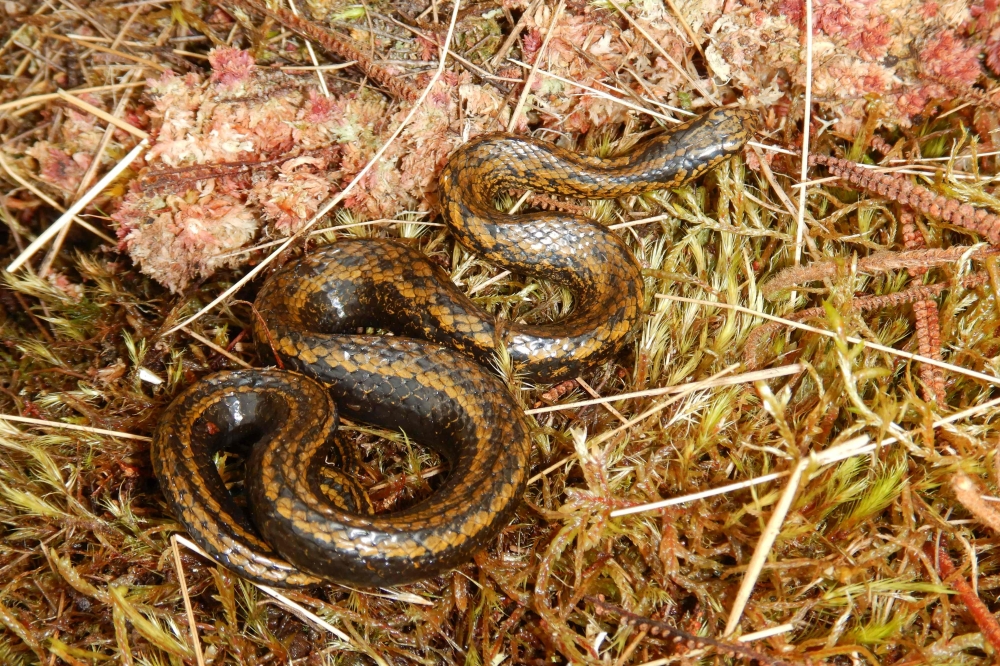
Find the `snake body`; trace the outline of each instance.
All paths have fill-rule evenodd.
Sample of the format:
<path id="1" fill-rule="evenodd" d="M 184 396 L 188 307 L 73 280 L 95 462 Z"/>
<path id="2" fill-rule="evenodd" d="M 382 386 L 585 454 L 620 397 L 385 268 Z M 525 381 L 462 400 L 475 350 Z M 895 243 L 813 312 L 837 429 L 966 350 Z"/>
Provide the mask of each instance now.
<path id="1" fill-rule="evenodd" d="M 441 206 L 451 231 L 468 250 L 501 268 L 548 279 L 572 289 L 575 305 L 570 317 L 554 323 L 528 325 L 499 321 L 478 307 L 427 257 L 407 245 L 387 239 L 340 240 L 272 274 L 257 296 L 254 335 L 262 358 L 276 354 L 286 369 L 220 372 L 188 387 L 163 413 L 152 443 L 154 470 L 174 512 L 198 544 L 218 560 L 251 580 L 277 586 L 299 586 L 329 580 L 382 587 L 427 577 L 459 565 L 494 537 L 511 518 L 527 483 L 531 447 L 527 419 L 506 386 L 486 368 L 502 346 L 530 380 L 551 381 L 572 376 L 617 352 L 641 316 L 643 301 L 641 267 L 621 239 L 596 222 L 568 214 L 544 212 L 513 216 L 498 213 L 493 203 L 498 192 L 525 189 L 581 198 L 613 198 L 681 185 L 740 150 L 754 129 L 750 114 L 740 110 L 714 110 L 646 143 L 625 157 L 605 159 L 582 156 L 532 138 L 490 133 L 465 144 L 451 156 L 440 178 Z M 335 435 L 338 409 L 352 419 L 396 430 L 439 451 L 450 467 L 447 479 L 431 497 L 403 511 L 376 516 L 356 475 L 356 453 Z M 212 461 L 217 450 L 250 447 L 245 485 L 252 519 L 232 500 Z M 389 329 L 393 336 L 359 335 L 364 327 Z"/>

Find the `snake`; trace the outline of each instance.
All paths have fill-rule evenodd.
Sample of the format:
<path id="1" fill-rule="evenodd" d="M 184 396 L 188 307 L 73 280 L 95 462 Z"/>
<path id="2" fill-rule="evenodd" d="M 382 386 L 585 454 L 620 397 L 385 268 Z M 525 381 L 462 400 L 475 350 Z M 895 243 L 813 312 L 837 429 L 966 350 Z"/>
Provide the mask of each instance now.
<path id="1" fill-rule="evenodd" d="M 584 199 L 615 199 L 683 185 L 740 151 L 755 130 L 754 114 L 742 108 L 714 109 L 611 159 L 582 155 L 529 136 L 492 133 L 473 138 L 451 154 L 439 177 L 440 210 L 452 234 L 467 251 L 504 270 L 548 280 L 571 290 L 573 311 L 556 321 L 529 323 L 500 319 L 480 308 L 441 268 L 412 245 L 385 238 L 340 239 L 283 266 L 267 278 L 254 301 L 253 333 L 259 357 L 280 367 L 219 372 L 196 381 L 180 393 L 162 413 L 151 443 L 152 466 L 171 510 L 199 546 L 221 564 L 252 581 L 279 587 L 304 587 L 328 581 L 373 587 L 403 584 L 441 574 L 468 561 L 508 525 L 528 484 L 533 430 L 513 391 L 490 367 L 505 354 L 525 381 L 545 383 L 574 377 L 620 352 L 644 312 L 642 267 L 624 241 L 606 226 L 581 216 L 551 210 L 509 215 L 497 210 L 497 196 L 516 189 Z M 340 417 L 392 430 L 437 451 L 447 463 L 448 475 L 431 495 L 412 506 L 388 513 L 376 513 L 361 481 L 359 453 L 337 430 Z M 236 500 L 219 473 L 215 458 L 221 451 L 240 451 L 245 457 L 244 504 Z"/>

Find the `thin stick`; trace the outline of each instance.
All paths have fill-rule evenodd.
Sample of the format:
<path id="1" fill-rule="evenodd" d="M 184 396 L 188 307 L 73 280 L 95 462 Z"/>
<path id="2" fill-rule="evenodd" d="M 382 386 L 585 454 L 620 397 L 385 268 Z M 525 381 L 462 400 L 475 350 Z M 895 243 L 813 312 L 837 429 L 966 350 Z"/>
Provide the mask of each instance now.
<path id="1" fill-rule="evenodd" d="M 185 327 L 182 330 L 195 339 L 204 344 L 219 354 L 248 369 L 253 367 L 246 361 L 232 354 L 222 347 L 213 342 L 207 338 Z"/>
<path id="2" fill-rule="evenodd" d="M 793 156 L 798 156 L 798 153 L 779 147 L 750 140 L 746 143 L 749 145 L 755 146 L 761 149 Z"/>
<path id="3" fill-rule="evenodd" d="M 527 98 L 531 91 L 531 85 L 538 70 L 550 40 L 555 31 L 556 26 L 564 6 L 564 0 L 560 0 L 550 20 L 548 28 L 542 44 L 536 54 L 534 64 L 525 79 L 520 97 L 511 115 L 507 129 L 508 132 L 513 132 L 516 127 L 518 119 L 526 102 Z"/>
<path id="4" fill-rule="evenodd" d="M 809 456 L 801 459 L 792 470 L 786 487 L 773 511 L 759 540 L 742 581 L 728 619 L 723 635 L 729 636 L 735 631 L 768 555 L 779 533 L 801 483 L 802 476 L 809 467 L 817 462 L 816 456 Z M 850 452 L 851 456 L 872 450 L 868 446 L 869 437 L 864 435 L 822 452 L 832 460 L 842 453 Z"/>
<path id="5" fill-rule="evenodd" d="M 142 130 L 109 113 L 74 96 L 59 88 L 57 95 L 62 99 L 90 113 L 123 130 L 132 134 L 142 140 L 148 140 L 149 134 Z"/>
<path id="6" fill-rule="evenodd" d="M 374 220 L 312 230 L 309 232 L 308 236 L 314 236 L 355 227 L 368 226 L 379 224 L 418 224 L 430 227 L 441 227 L 445 224 L 406 220 L 384 219 L 378 220 Z M 215 255 L 219 258 L 224 258 L 246 254 L 256 251 L 279 245 L 291 236 L 286 236 L 258 245 L 218 255 Z"/>
<path id="7" fill-rule="evenodd" d="M 650 397 L 673 393 L 687 392 L 691 390 L 698 390 L 758 381 L 794 374 L 801 372 L 805 367 L 800 364 L 792 364 L 786 366 L 760 371 L 754 371 L 714 380 L 709 380 L 622 394 L 595 399 L 561 405 L 555 405 L 526 410 L 525 414 L 531 415 L 569 409 L 575 409 L 591 405 L 602 404 L 636 398 Z"/>
<path id="8" fill-rule="evenodd" d="M 627 423 L 627 419 L 604 398 L 581 377 L 577 377 L 576 382 L 589 394 L 596 400 L 599 400 L 601 405 L 614 416 L 623 423 Z"/>
<path id="9" fill-rule="evenodd" d="M 37 103 L 55 100 L 60 98 L 59 93 L 48 93 L 23 98 L 0 104 L 0 111 Z M 145 82 L 132 82 L 132 83 L 101 86 L 75 89 L 68 92 L 75 95 L 86 93 L 91 93 L 104 92 L 128 88 L 146 86 Z"/>
<path id="10" fill-rule="evenodd" d="M 357 64 L 357 61 L 349 61 L 344 63 L 325 65 L 307 66 L 286 66 L 280 67 L 281 71 L 333 71 L 347 68 Z"/>
<path id="11" fill-rule="evenodd" d="M 669 214 L 663 214 L 637 220 L 609 225 L 608 228 L 613 230 L 625 228 L 670 219 L 674 219 L 676 216 Z"/>
<path id="12" fill-rule="evenodd" d="M 124 59 L 133 61 L 154 69 L 162 73 L 171 71 L 154 61 L 128 54 L 118 50 L 100 46 L 90 41 L 76 40 L 55 33 L 45 32 L 44 37 L 64 42 L 78 44 L 88 49 L 110 54 Z"/>
<path id="13" fill-rule="evenodd" d="M 854 344 L 861 344 L 866 347 L 911 360 L 916 361 L 985 381 L 992 384 L 1000 384 L 1000 377 L 982 373 L 918 354 L 907 352 L 852 336 L 844 336 L 845 340 Z M 733 310 L 790 326 L 828 337 L 834 338 L 839 337 L 837 333 L 779 317 L 756 311 L 741 306 L 664 294 L 655 294 L 657 298 L 697 304 L 710 307 L 717 307 Z"/>
<path id="14" fill-rule="evenodd" d="M 615 517 L 655 510 L 669 506 L 684 504 L 709 497 L 734 491 L 772 481 L 789 475 L 790 471 L 783 471 L 769 474 L 720 487 L 651 503 L 615 510 L 610 513 L 610 517 Z M 1000 398 L 996 398 L 985 403 L 967 409 L 937 420 L 931 425 L 935 428 L 977 415 L 985 411 L 992 411 L 994 407 L 1000 406 Z M 899 438 L 894 436 L 882 440 L 878 447 L 883 447 L 897 442 Z"/>
<path id="15" fill-rule="evenodd" d="M 610 513 L 610 517 L 617 517 L 660 509 L 665 507 L 688 503 L 714 496 L 728 493 L 769 482 L 789 475 L 788 470 L 769 474 L 699 492 L 641 505 L 615 510 Z"/>
<path id="16" fill-rule="evenodd" d="M 517 38 L 524 28 L 529 17 L 534 15 L 541 0 L 533 0 L 532 4 L 524 11 L 499 49 L 492 59 L 491 64 L 494 69 L 500 64 L 512 47 Z"/>
<path id="17" fill-rule="evenodd" d="M 196 320 L 235 293 L 273 261 L 298 238 L 304 234 L 347 196 L 374 165 L 378 163 L 382 156 L 411 121 L 433 87 L 439 79 L 445 67 L 461 1 L 455 0 L 452 15 L 444 45 L 442 49 L 438 68 L 406 116 L 386 142 L 366 165 L 351 181 L 346 187 L 325 205 L 295 234 L 291 236 L 273 252 L 233 285 L 189 318 L 167 331 L 167 335 L 181 329 Z"/>
<path id="18" fill-rule="evenodd" d="M 468 291 L 468 295 L 470 296 L 508 277 L 512 273 L 508 270 L 505 270 L 500 273 L 477 285 Z"/>
<path id="19" fill-rule="evenodd" d="M 316 73 L 321 91 L 325 97 L 330 97 L 331 95 L 324 77 L 323 73 L 319 68 L 319 63 L 311 41 L 305 38 L 305 44 L 311 61 L 316 69 Z M 294 0 L 288 0 L 289 8 L 296 17 L 300 16 Z"/>
<path id="20" fill-rule="evenodd" d="M 178 577 L 188 621 L 196 659 L 199 666 L 205 666 L 204 658 L 201 647 L 196 620 L 191 602 L 178 546 L 178 537 L 175 533 L 171 539 L 174 562 Z"/>
<path id="21" fill-rule="evenodd" d="M 778 184 L 769 165 L 760 152 L 758 147 L 752 145 L 752 149 L 757 156 L 763 174 L 775 193 L 792 216 L 798 217 L 798 211 L 788 195 Z"/>
<path id="22" fill-rule="evenodd" d="M 65 208 L 57 202 L 12 170 L 3 157 L 2 151 L 0 151 L 0 167 L 6 172 L 9 177 L 30 191 L 53 208 L 60 212 L 64 212 Z M 82 218 L 74 216 L 73 221 L 112 245 L 118 242 Z"/>
<path id="23" fill-rule="evenodd" d="M 0 414 L 0 420 L 19 423 L 70 430 L 86 432 L 94 434 L 104 435 L 149 442 L 153 440 L 150 437 L 115 431 L 72 424 L 18 416 L 14 415 Z"/>
<path id="24" fill-rule="evenodd" d="M 654 39 L 634 20 L 632 16 L 625 11 L 615 0 L 607 0 L 647 41 L 652 46 L 673 66 L 675 70 L 706 98 L 716 105 L 718 105 L 720 101 L 707 91 L 696 81 L 691 77 L 689 73 L 666 52 L 658 42 Z"/>
<path id="25" fill-rule="evenodd" d="M 800 178 L 804 183 L 808 178 L 808 162 L 810 133 L 813 57 L 813 9 L 812 0 L 805 0 L 806 57 L 806 65 L 804 103 L 803 138 Z M 802 246 L 805 230 L 805 214 L 807 189 L 804 187 L 799 189 L 799 202 L 798 206 L 794 262 L 796 266 L 800 265 L 802 254 Z"/>
<path id="26" fill-rule="evenodd" d="M 114 134 L 115 124 L 109 123 L 106 127 L 92 161 L 75 192 L 75 197 L 82 196 L 99 170 L 102 157 Z M 72 219 L 57 235 L 48 253 L 39 268 L 39 275 L 45 277 L 49 272 L 62 247 L 65 240 L 72 226 Z M 123 113 L 131 94 L 131 89 L 125 89 L 124 93 L 116 106 L 114 113 L 116 117 Z M 136 70 L 132 68 L 124 77 L 124 82 L 128 81 Z"/>
<path id="27" fill-rule="evenodd" d="M 142 140 L 134 149 L 103 177 L 82 197 L 65 212 L 8 265 L 7 272 L 14 272 L 23 265 L 64 226 L 94 198 L 121 174 L 145 149 L 148 145 L 147 140 Z"/>
<path id="28" fill-rule="evenodd" d="M 782 634 L 794 630 L 795 626 L 793 623 L 786 623 L 755 632 L 743 635 L 737 638 L 737 642 L 749 642 Z"/>
<path id="29" fill-rule="evenodd" d="M 610 94 L 571 80 L 558 75 L 543 69 L 536 69 L 536 73 L 562 82 L 568 85 L 579 88 L 604 99 L 615 102 L 633 110 L 670 123 L 681 123 L 682 121 L 635 104 L 614 96 Z M 527 69 L 533 69 L 533 66 L 508 57 L 508 61 Z"/>
<path id="30" fill-rule="evenodd" d="M 388 666 L 385 661 L 367 651 L 348 635 L 311 611 L 278 591 L 268 586 L 250 581 L 256 587 L 279 602 L 285 608 L 302 619 L 327 631 L 346 643 L 354 646 L 369 654 L 382 666 Z M 210 561 L 216 562 L 211 556 L 196 544 L 185 537 L 176 534 L 172 537 L 179 543 Z"/>
<path id="31" fill-rule="evenodd" d="M 601 435 L 587 443 L 594 444 L 601 443 L 650 416 L 662 410 L 686 396 L 700 389 L 701 382 L 695 382 L 685 386 L 676 396 L 657 404 L 649 410 L 618 427 Z M 551 465 L 529 479 L 527 483 L 531 484 L 567 463 L 571 462 L 577 457 L 575 452 Z M 739 364 L 734 364 L 711 376 L 707 381 L 715 380 L 727 374 L 739 366 Z"/>
<path id="32" fill-rule="evenodd" d="M 671 10 L 675 15 L 678 21 L 696 49 L 701 55 L 703 59 L 707 62 L 707 59 L 697 38 L 679 10 L 676 6 L 673 0 L 666 0 L 666 3 Z"/>

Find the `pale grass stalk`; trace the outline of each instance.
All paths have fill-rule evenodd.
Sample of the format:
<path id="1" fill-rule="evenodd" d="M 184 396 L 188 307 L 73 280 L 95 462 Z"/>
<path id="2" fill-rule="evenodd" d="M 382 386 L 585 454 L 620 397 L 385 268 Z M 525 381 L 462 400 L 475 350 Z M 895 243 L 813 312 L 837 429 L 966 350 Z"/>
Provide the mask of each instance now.
<path id="1" fill-rule="evenodd" d="M 531 415 L 570 409 L 575 409 L 587 406 L 615 402 L 622 400 L 657 396 L 673 393 L 680 393 L 765 380 L 798 373 L 805 368 L 800 364 L 791 364 L 785 366 L 759 371 L 754 371 L 720 379 L 706 380 L 691 383 L 608 396 L 595 399 L 560 405 L 553 405 L 534 409 L 526 410 L 525 414 Z"/>
<path id="2" fill-rule="evenodd" d="M 634 20 L 632 16 L 625 11 L 615 0 L 607 0 L 626 20 L 629 24 L 639 32 L 653 48 L 659 52 L 683 78 L 687 80 L 691 86 L 698 90 L 703 96 L 717 106 L 719 105 L 719 100 L 709 92 L 704 89 L 698 82 L 691 77 L 689 73 L 666 52 L 659 43 L 648 34 L 645 29 Z"/>
<path id="3" fill-rule="evenodd" d="M 937 367 L 994 384 L 1000 384 L 1000 377 L 986 374 L 925 356 L 904 351 L 859 338 L 855 336 L 844 336 L 845 340 L 853 344 L 861 344 L 868 348 Z M 790 327 L 796 328 L 832 338 L 838 337 L 837 333 L 798 322 L 756 311 L 740 306 L 726 303 L 695 299 L 665 294 L 655 294 L 657 298 L 733 310 L 746 314 L 784 324 Z"/>
<path id="4" fill-rule="evenodd" d="M 609 225 L 608 228 L 614 230 L 631 227 L 674 218 L 675 216 L 668 214 L 663 214 L 637 220 Z"/>
<path id="5" fill-rule="evenodd" d="M 594 398 L 600 401 L 601 405 L 614 416 L 622 422 L 627 424 L 627 419 L 604 398 L 581 377 L 577 377 L 576 382 L 589 394 Z"/>
<path id="6" fill-rule="evenodd" d="M 198 632 L 197 624 L 192 605 L 178 546 L 178 537 L 175 533 L 171 539 L 173 557 L 187 617 L 196 659 L 199 666 L 205 666 L 205 662 Z"/>
<path id="7" fill-rule="evenodd" d="M 905 164 L 927 162 L 947 162 L 952 160 L 969 159 L 975 157 L 970 154 L 968 155 L 945 156 L 939 157 L 924 157 L 912 159 L 893 159 L 888 162 L 893 163 L 901 163 Z M 978 153 L 974 156 L 977 158 L 1000 155 L 1000 151 L 988 151 L 990 152 Z"/>
<path id="8" fill-rule="evenodd" d="M 699 492 L 641 505 L 615 510 L 610 513 L 610 517 L 617 517 L 650 511 L 680 504 L 684 504 L 719 495 L 726 494 L 772 481 L 789 475 L 788 471 L 783 471 L 764 475 Z"/>
<path id="9" fill-rule="evenodd" d="M 349 68 L 350 67 L 357 64 L 357 61 L 349 61 L 344 63 L 326 65 L 306 66 L 286 66 L 280 67 L 281 71 L 332 71 Z"/>
<path id="10" fill-rule="evenodd" d="M 250 370 L 252 367 L 248 362 L 232 354 L 224 348 L 211 341 L 211 340 L 195 332 L 189 328 L 185 327 L 182 330 L 193 338 L 204 344 L 221 355 L 242 366 Z"/>
<path id="11" fill-rule="evenodd" d="M 799 153 L 798 153 L 773 145 L 761 143 L 756 141 L 750 140 L 746 144 L 765 150 L 798 157 Z"/>
<path id="12" fill-rule="evenodd" d="M 976 102 L 969 101 L 938 115 L 935 119 L 935 121 L 942 119 L 950 115 L 966 108 L 975 104 Z"/>
<path id="13" fill-rule="evenodd" d="M 625 663 L 632 655 L 641 642 L 645 639 L 648 633 L 648 629 L 641 629 L 632 639 L 630 642 L 614 662 L 614 666 L 623 666 Z"/>
<path id="14" fill-rule="evenodd" d="M 775 213 L 782 215 L 788 214 L 788 211 L 777 207 L 751 194 L 747 189 L 743 189 L 740 194 L 760 206 Z"/>
<path id="15" fill-rule="evenodd" d="M 54 33 L 46 32 L 42 35 L 47 38 L 59 41 L 77 44 L 96 51 L 111 54 L 123 59 L 132 61 L 154 69 L 159 72 L 164 73 L 171 70 L 154 61 L 129 54 L 116 49 L 101 46 L 92 42 L 80 40 L 76 40 Z"/>
<path id="16" fill-rule="evenodd" d="M 308 609 L 271 587 L 250 581 L 256 587 L 269 596 L 273 598 L 284 608 L 301 619 L 329 632 L 345 643 L 368 654 L 381 666 L 388 666 L 384 660 L 366 650 L 349 635 L 334 626 Z M 199 546 L 185 537 L 175 534 L 172 538 L 193 552 L 215 563 L 215 560 Z"/>
<path id="17" fill-rule="evenodd" d="M 16 108 L 32 104 L 60 99 L 59 93 L 47 93 L 17 99 L 6 103 L 0 104 L 0 112 L 10 109 Z M 112 91 L 121 89 L 145 86 L 145 82 L 133 82 L 125 84 L 118 84 L 74 89 L 68 92 L 74 95 Z"/>
<path id="18" fill-rule="evenodd" d="M 308 236 L 314 236 L 349 228 L 387 224 L 419 224 L 430 227 L 441 227 L 445 226 L 444 224 L 428 222 L 415 222 L 410 220 L 380 219 L 375 220 L 323 228 L 310 231 Z M 285 236 L 272 241 L 255 246 L 225 253 L 216 256 L 220 258 L 224 258 L 246 254 L 280 244 L 292 236 Z"/>
<path id="19" fill-rule="evenodd" d="M 468 295 L 472 295 L 502 280 L 511 275 L 510 270 L 505 270 L 500 273 L 477 285 L 468 291 Z"/>
<path id="20" fill-rule="evenodd" d="M 132 24 L 142 11 L 140 8 L 136 8 L 122 26 L 119 30 L 117 35 L 111 43 L 111 48 L 117 48 L 124 43 L 124 38 Z"/>
<path id="21" fill-rule="evenodd" d="M 813 180 L 797 183 L 790 186 L 793 189 L 804 189 L 810 186 L 815 185 L 838 181 L 841 180 L 841 176 L 829 176 Z"/>
<path id="22" fill-rule="evenodd" d="M 657 413 L 688 395 L 699 390 L 697 381 L 684 387 L 676 396 L 655 405 L 650 409 L 620 426 L 599 436 L 593 440 L 588 441 L 588 445 L 597 445 Z M 574 452 L 546 468 L 530 478 L 527 483 L 531 484 L 567 463 L 573 462 L 578 455 Z M 732 372 L 740 364 L 734 364 L 711 376 L 707 381 L 717 379 Z"/>
<path id="23" fill-rule="evenodd" d="M 708 61 L 702 48 L 692 30 L 675 4 L 673 0 L 666 0 L 666 4 L 674 14 L 684 31 L 691 41 L 693 46 L 701 55 L 706 64 Z"/>
<path id="24" fill-rule="evenodd" d="M 209 60 L 208 56 L 201 54 L 183 50 L 181 49 L 172 49 L 172 53 L 182 56 L 186 57 L 190 57 L 202 60 Z"/>
<path id="25" fill-rule="evenodd" d="M 331 95 L 326 82 L 323 73 L 319 68 L 319 63 L 312 44 L 311 40 L 304 40 L 311 61 L 316 69 L 316 73 L 321 91 L 325 97 L 330 97 Z M 290 9 L 293 15 L 298 17 L 299 13 L 294 0 L 287 0 Z"/>
<path id="26" fill-rule="evenodd" d="M 74 199 L 83 195 L 97 173 L 101 164 L 101 159 L 114 134 L 115 123 L 108 123 L 91 163 L 83 177 L 75 193 Z M 38 272 L 40 276 L 45 277 L 49 272 L 62 247 L 65 240 L 72 226 L 72 219 L 57 235 L 41 265 Z M 113 115 L 117 117 L 123 113 L 131 95 L 131 89 L 126 89 L 117 104 Z M 137 70 L 133 69 L 128 71 L 123 78 L 123 83 L 127 83 Z"/>
<path id="27" fill-rule="evenodd" d="M 793 623 L 786 623 L 741 636 L 736 639 L 739 642 L 749 642 L 766 638 L 785 633 L 794 630 L 795 626 Z"/>
<path id="28" fill-rule="evenodd" d="M 8 265 L 7 272 L 13 272 L 22 266 L 42 247 L 58 233 L 61 228 L 67 224 L 92 200 L 112 182 L 144 151 L 149 144 L 145 139 L 138 144 L 114 167 L 105 174 L 84 196 L 80 198 Z"/>
<path id="29" fill-rule="evenodd" d="M 792 216 L 798 218 L 799 212 L 784 189 L 778 184 L 769 165 L 760 152 L 760 149 L 756 146 L 751 147 L 757 156 L 760 164 L 761 170 L 771 187 L 782 203 Z"/>
<path id="30" fill-rule="evenodd" d="M 560 0 L 550 19 L 545 37 L 540 47 L 535 56 L 535 62 L 525 79 L 522 91 L 517 103 L 511 115 L 507 128 L 507 132 L 513 132 L 527 99 L 531 91 L 531 86 L 548 46 L 550 40 L 553 35 L 564 6 L 564 0 Z"/>
<path id="31" fill-rule="evenodd" d="M 781 530 L 785 518 L 801 484 L 802 478 L 807 469 L 818 462 L 820 456 L 825 456 L 823 465 L 835 461 L 845 454 L 849 457 L 870 451 L 868 435 L 864 435 L 817 454 L 802 458 L 791 471 L 787 485 L 773 511 L 758 542 L 733 604 L 723 636 L 731 636 L 738 626 L 744 610 L 772 547 Z"/>
<path id="32" fill-rule="evenodd" d="M 805 0 L 806 67 L 805 78 L 804 105 L 803 138 L 800 177 L 800 181 L 805 182 L 808 178 L 808 163 L 810 135 L 813 63 L 813 9 L 812 0 Z M 797 267 L 801 263 L 803 239 L 805 234 L 805 214 L 807 189 L 803 187 L 799 191 L 799 197 L 794 262 Z M 794 292 L 791 297 L 794 302 L 795 296 Z"/>
<path id="33" fill-rule="evenodd" d="M 340 203 L 381 159 L 385 153 L 411 121 L 442 74 L 446 63 L 461 1 L 455 0 L 453 11 L 444 46 L 441 50 L 439 65 L 431 79 L 406 116 L 383 145 L 359 173 L 350 181 L 346 187 L 319 210 L 300 230 L 290 237 L 242 278 L 192 316 L 167 331 L 165 335 L 173 333 L 190 324 L 238 291 L 272 262 L 298 238 L 304 234 Z"/>
<path id="34" fill-rule="evenodd" d="M 146 132 L 85 101 L 74 96 L 59 88 L 56 94 L 65 101 L 125 131 L 132 134 L 142 140 L 148 140 L 150 135 Z"/>
<path id="35" fill-rule="evenodd" d="M 0 152 L 0 168 L 13 180 L 31 192 L 36 196 L 59 212 L 65 212 L 65 208 L 28 181 L 23 178 L 19 175 L 8 165 L 3 156 L 2 150 Z M 77 224 L 91 232 L 112 245 L 118 244 L 115 240 L 82 218 L 74 216 L 73 221 Z"/>
<path id="36" fill-rule="evenodd" d="M 0 420 L 11 422 L 55 428 L 85 432 L 94 434 L 111 436 L 148 442 L 152 441 L 151 438 L 134 434 L 66 423 L 5 414 L 0 414 Z"/>
<path id="37" fill-rule="evenodd" d="M 603 99 L 609 100 L 636 111 L 667 122 L 675 124 L 683 122 L 675 118 L 662 114 L 614 96 L 610 94 L 571 80 L 543 69 L 536 69 L 536 73 L 584 90 Z M 533 66 L 512 58 L 508 58 L 508 62 L 515 64 L 523 68 L 530 69 L 534 69 Z"/>
<path id="38" fill-rule="evenodd" d="M 380 593 L 357 588 L 344 584 L 338 586 L 358 594 L 381 598 L 383 598 L 426 606 L 434 606 L 435 603 L 417 595 L 409 592 L 397 591 L 385 588 L 379 588 L 383 591 Z"/>
<path id="39" fill-rule="evenodd" d="M 727 623 L 725 634 L 729 635 L 735 630 L 750 595 L 780 528 L 801 479 L 802 472 L 811 464 L 828 465 L 858 455 L 866 454 L 899 441 L 899 437 L 895 436 L 884 439 L 877 444 L 870 444 L 867 436 L 861 436 L 821 452 L 812 454 L 807 458 L 801 459 L 792 472 L 792 476 L 759 541 L 745 575 Z M 991 409 L 1000 404 L 1000 397 L 937 420 L 931 424 L 934 429 Z M 996 513 L 984 504 L 982 507 L 992 513 Z"/>
<path id="40" fill-rule="evenodd" d="M 495 70 L 506 56 L 512 47 L 517 38 L 524 28 L 529 17 L 534 15 L 541 1 L 542 0 L 533 0 L 531 4 L 523 13 L 491 61 L 492 68 Z"/>

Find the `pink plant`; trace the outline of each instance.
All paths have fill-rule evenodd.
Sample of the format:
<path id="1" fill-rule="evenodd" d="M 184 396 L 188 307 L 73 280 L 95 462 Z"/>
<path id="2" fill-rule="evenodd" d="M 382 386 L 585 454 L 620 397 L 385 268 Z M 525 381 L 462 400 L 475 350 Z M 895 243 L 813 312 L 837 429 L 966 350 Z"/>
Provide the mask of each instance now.
<path id="1" fill-rule="evenodd" d="M 979 49 L 974 45 L 967 45 L 954 30 L 944 30 L 934 35 L 920 51 L 919 58 L 924 72 L 934 77 L 952 82 L 957 85 L 972 86 L 983 72 L 979 63 Z"/>
<path id="2" fill-rule="evenodd" d="M 247 82 L 255 68 L 255 64 L 253 58 L 249 52 L 234 47 L 218 47 L 209 52 L 209 61 L 213 70 L 211 78 L 213 83 L 217 83 L 225 87 L 233 87 Z"/>

